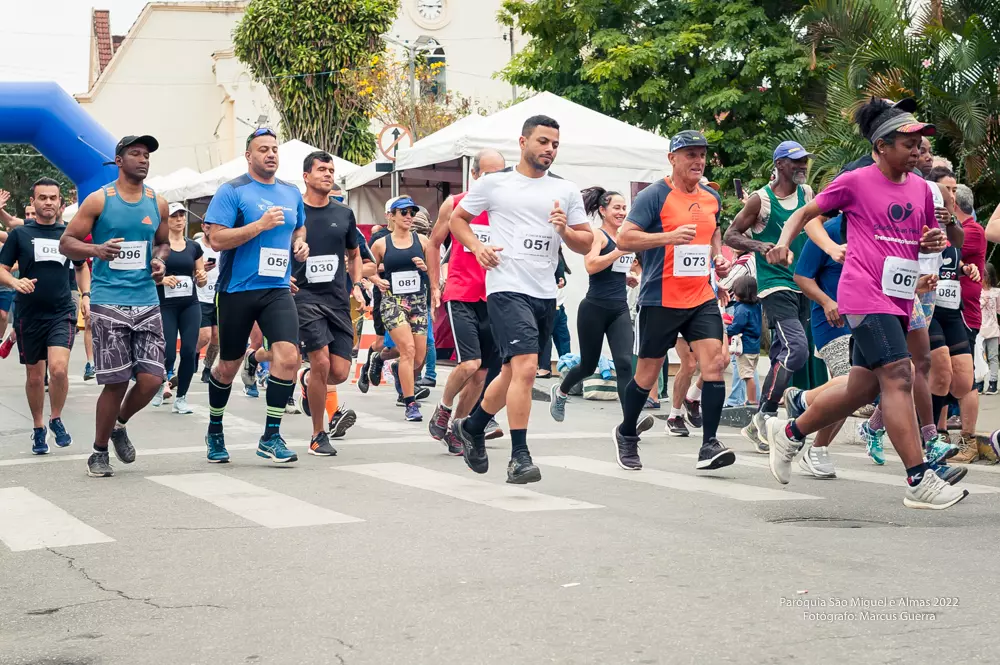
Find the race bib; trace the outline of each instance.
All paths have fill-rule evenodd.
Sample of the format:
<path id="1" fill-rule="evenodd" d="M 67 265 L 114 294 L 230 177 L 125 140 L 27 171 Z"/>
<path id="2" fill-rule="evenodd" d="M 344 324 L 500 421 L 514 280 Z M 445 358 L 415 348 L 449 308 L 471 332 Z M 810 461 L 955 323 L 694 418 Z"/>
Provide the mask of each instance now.
<path id="1" fill-rule="evenodd" d="M 327 283 L 333 281 L 337 272 L 339 265 L 339 256 L 335 255 L 323 255 L 315 257 L 311 256 L 307 258 L 306 265 L 306 273 L 308 283 Z"/>
<path id="2" fill-rule="evenodd" d="M 262 247 L 260 251 L 258 275 L 266 277 L 278 277 L 283 278 L 286 274 L 289 263 L 289 251 L 286 249 L 281 249 Z"/>
<path id="3" fill-rule="evenodd" d="M 213 271 L 209 273 L 208 281 L 204 287 L 197 287 L 197 294 L 200 302 L 211 304 L 214 303 L 216 290 L 217 277 L 217 271 Z"/>
<path id="4" fill-rule="evenodd" d="M 51 239 L 41 239 L 37 238 L 33 240 L 34 248 L 34 262 L 49 261 L 63 263 L 67 260 L 59 251 L 59 240 Z"/>
<path id="5" fill-rule="evenodd" d="M 187 297 L 191 296 L 193 292 L 193 279 L 188 276 L 175 276 L 177 280 L 177 284 L 173 287 L 163 286 L 164 296 L 168 299 L 172 298 Z"/>
<path id="6" fill-rule="evenodd" d="M 961 294 L 960 282 L 956 280 L 939 280 L 936 292 L 936 306 L 948 309 L 959 309 L 962 301 Z"/>
<path id="7" fill-rule="evenodd" d="M 884 265 L 882 279 L 882 290 L 884 294 L 891 297 L 912 300 L 915 294 L 916 285 L 919 277 L 920 270 L 919 261 L 905 259 L 897 257 L 887 257 Z"/>
<path id="8" fill-rule="evenodd" d="M 479 240 L 479 241 L 485 245 L 489 244 L 491 240 L 491 232 L 489 226 L 480 224 L 470 224 L 470 228 Z M 466 247 L 464 251 L 468 252 L 473 251 Z"/>
<path id="9" fill-rule="evenodd" d="M 520 258 L 533 260 L 543 260 L 547 262 L 552 262 L 557 245 L 557 241 L 551 233 L 529 232 L 525 232 L 520 237 L 518 241 L 518 255 Z"/>
<path id="10" fill-rule="evenodd" d="M 711 263 L 709 259 L 709 254 L 711 249 L 710 245 L 675 245 L 674 250 L 674 276 L 691 277 L 704 277 L 709 275 L 711 270 Z"/>
<path id="11" fill-rule="evenodd" d="M 927 275 L 938 274 L 939 271 L 942 265 L 942 253 L 919 253 L 918 257 L 921 275 Z"/>
<path id="12" fill-rule="evenodd" d="M 143 270 L 147 268 L 147 251 L 148 243 L 145 241 L 129 241 L 120 243 L 121 250 L 118 256 L 108 264 L 111 269 L 128 271 L 135 270 Z"/>
<path id="13" fill-rule="evenodd" d="M 629 273 L 635 260 L 635 254 L 628 254 L 618 258 L 611 266 L 612 272 L 619 273 Z"/>
<path id="14" fill-rule="evenodd" d="M 391 290 L 394 295 L 403 295 L 417 293 L 420 289 L 420 278 L 419 271 L 414 270 L 408 271 L 397 271 L 392 274 L 392 279 Z"/>

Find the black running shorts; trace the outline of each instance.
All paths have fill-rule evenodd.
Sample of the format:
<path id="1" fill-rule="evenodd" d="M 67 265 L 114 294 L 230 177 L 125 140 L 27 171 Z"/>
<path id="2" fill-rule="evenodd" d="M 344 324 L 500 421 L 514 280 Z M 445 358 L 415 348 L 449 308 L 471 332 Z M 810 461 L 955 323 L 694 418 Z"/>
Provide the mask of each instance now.
<path id="1" fill-rule="evenodd" d="M 217 310 L 215 304 L 209 303 L 200 303 L 201 311 L 201 328 L 206 328 L 213 327 L 218 325 Z"/>
<path id="2" fill-rule="evenodd" d="M 637 354 L 639 358 L 666 358 L 669 349 L 674 347 L 679 334 L 688 344 L 705 339 L 717 339 L 721 343 L 723 336 L 723 327 L 721 315 L 716 300 L 713 299 L 699 306 L 687 309 L 656 306 L 640 306 L 638 318 Z"/>
<path id="3" fill-rule="evenodd" d="M 47 359 L 48 347 L 72 348 L 77 328 L 77 318 L 75 313 L 67 310 L 66 315 L 40 319 L 19 318 L 15 323 L 20 364 L 25 365 L 32 365 Z"/>
<path id="4" fill-rule="evenodd" d="M 279 342 L 286 342 L 298 345 L 299 326 L 296 305 L 289 288 L 274 288 L 228 293 L 220 292 L 216 294 L 219 329 L 220 359 L 224 361 L 241 360 L 245 354 L 248 340 L 254 323 L 258 324 L 264 337 L 270 345 Z"/>
<path id="5" fill-rule="evenodd" d="M 469 302 L 449 301 L 446 306 L 455 345 L 457 362 L 461 363 L 472 360 L 480 360 L 482 369 L 491 366 L 498 354 L 490 325 L 487 303 L 482 301 Z"/>
<path id="6" fill-rule="evenodd" d="M 509 292 L 499 292 L 488 295 L 487 308 L 493 337 L 504 364 L 508 363 L 515 355 L 538 355 L 542 344 L 550 343 L 556 315 L 556 300 L 538 298 L 519 293 Z"/>
<path id="7" fill-rule="evenodd" d="M 307 354 L 325 348 L 332 354 L 350 361 L 353 347 L 354 332 L 349 312 L 337 310 L 328 304 L 296 301 L 299 323 L 300 348 Z"/>
<path id="8" fill-rule="evenodd" d="M 909 317 L 886 314 L 868 314 L 866 315 L 848 315 L 848 322 L 851 328 L 852 342 L 852 366 L 874 370 L 900 360 L 910 358 L 906 339 L 909 325 Z"/>
<path id="9" fill-rule="evenodd" d="M 940 348 L 948 347 L 950 356 L 972 354 L 972 346 L 970 346 L 970 335 L 960 309 L 948 309 L 939 306 L 935 308 L 928 330 L 930 339 L 930 347 L 932 351 Z"/>

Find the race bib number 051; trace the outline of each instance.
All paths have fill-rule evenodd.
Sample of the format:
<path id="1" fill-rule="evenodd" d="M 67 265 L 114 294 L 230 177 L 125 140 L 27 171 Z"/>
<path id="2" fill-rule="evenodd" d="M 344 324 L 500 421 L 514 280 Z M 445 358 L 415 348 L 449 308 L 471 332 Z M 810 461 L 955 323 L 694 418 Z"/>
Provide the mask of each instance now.
<path id="1" fill-rule="evenodd" d="M 711 247 L 707 245 L 674 245 L 674 276 L 695 277 L 704 277 L 710 274 L 711 265 L 709 255 Z"/>
<path id="2" fill-rule="evenodd" d="M 108 264 L 110 268 L 116 270 L 142 270 L 147 268 L 147 247 L 148 243 L 145 241 L 130 241 L 120 243 L 121 249 L 119 255 Z"/>
<path id="3" fill-rule="evenodd" d="M 518 254 L 520 258 L 535 260 L 543 260 L 549 262 L 553 260 L 554 252 L 556 248 L 556 242 L 551 233 L 524 233 L 519 241 L 518 250 Z"/>
<path id="4" fill-rule="evenodd" d="M 286 274 L 289 263 L 289 252 L 287 249 L 265 248 L 261 248 L 259 261 L 258 274 L 265 277 L 278 277 L 283 278 Z"/>
<path id="5" fill-rule="evenodd" d="M 911 300 L 914 298 L 916 285 L 920 274 L 919 261 L 905 259 L 898 257 L 888 257 L 884 265 L 882 279 L 882 290 L 884 294 L 891 297 Z"/>
<path id="6" fill-rule="evenodd" d="M 391 287 L 393 295 L 403 295 L 415 293 L 420 290 L 420 275 L 416 269 L 411 271 L 401 271 L 392 273 L 392 282 Z"/>

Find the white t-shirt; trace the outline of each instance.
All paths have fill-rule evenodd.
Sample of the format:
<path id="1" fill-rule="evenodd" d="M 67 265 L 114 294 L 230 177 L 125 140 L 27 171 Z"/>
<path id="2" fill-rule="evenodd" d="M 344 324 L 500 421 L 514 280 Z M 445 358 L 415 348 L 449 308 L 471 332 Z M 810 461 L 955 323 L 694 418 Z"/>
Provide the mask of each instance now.
<path id="1" fill-rule="evenodd" d="M 197 296 L 200 303 L 214 304 L 215 300 L 215 289 L 219 274 L 219 270 L 218 261 L 220 254 L 204 243 L 204 237 L 197 240 L 203 251 L 203 259 L 206 264 L 213 259 L 217 262 L 216 266 L 213 270 L 207 271 L 207 281 L 205 287 L 197 287 Z"/>
<path id="2" fill-rule="evenodd" d="M 556 299 L 558 291 L 555 276 L 561 239 L 549 221 L 549 215 L 557 199 L 566 213 L 568 226 L 588 224 L 580 191 L 574 183 L 549 174 L 539 178 L 529 178 L 512 168 L 483 176 L 475 181 L 459 206 L 474 217 L 485 211 L 489 213 L 492 245 L 501 247 L 500 264 L 486 273 L 486 295 L 499 292 L 515 292 L 542 299 Z"/>

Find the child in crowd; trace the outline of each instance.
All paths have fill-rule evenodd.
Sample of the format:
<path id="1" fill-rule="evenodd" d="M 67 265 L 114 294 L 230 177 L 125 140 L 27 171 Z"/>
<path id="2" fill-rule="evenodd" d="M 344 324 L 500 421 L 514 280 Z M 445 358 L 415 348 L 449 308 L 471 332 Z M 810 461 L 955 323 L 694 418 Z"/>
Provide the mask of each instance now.
<path id="1" fill-rule="evenodd" d="M 997 285 L 997 273 L 995 267 L 987 262 L 984 282 L 980 297 L 982 320 L 980 335 L 983 341 L 983 347 L 989 367 L 988 385 L 983 393 L 989 395 L 997 394 L 998 370 L 1000 366 L 1000 326 L 998 326 L 998 301 L 1000 301 L 1000 289 Z"/>
<path id="2" fill-rule="evenodd" d="M 759 358 L 762 323 L 762 309 L 758 298 L 756 281 L 751 275 L 743 275 L 733 284 L 732 291 L 736 303 L 733 315 L 733 321 L 727 328 L 726 332 L 731 337 L 741 335 L 742 354 L 737 357 L 737 368 L 738 376 L 733 379 L 746 382 L 747 404 L 756 404 L 757 389 L 754 380 L 755 370 Z"/>

